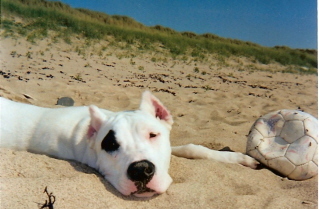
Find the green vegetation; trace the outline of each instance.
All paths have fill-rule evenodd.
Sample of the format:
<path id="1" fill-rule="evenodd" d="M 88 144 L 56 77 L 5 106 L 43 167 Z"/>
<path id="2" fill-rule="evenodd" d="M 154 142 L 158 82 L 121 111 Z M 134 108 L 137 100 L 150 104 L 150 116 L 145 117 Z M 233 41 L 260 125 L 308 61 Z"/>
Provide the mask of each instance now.
<path id="1" fill-rule="evenodd" d="M 224 60 L 229 56 L 247 57 L 255 62 L 266 64 L 277 62 L 283 65 L 292 65 L 299 66 L 300 72 L 309 73 L 317 73 L 317 50 L 311 50 L 290 49 L 289 47 L 263 47 L 254 43 L 231 39 L 222 38 L 212 34 L 204 34 L 200 35 L 190 32 L 179 33 L 169 28 L 161 26 L 148 27 L 128 17 L 115 15 L 111 16 L 103 13 L 91 11 L 86 9 L 75 9 L 58 1 L 32 0 L 2 0 L 2 27 L 4 36 L 14 36 L 16 33 L 23 36 L 26 36 L 28 41 L 35 42 L 35 40 L 47 37 L 50 31 L 54 31 L 58 34 L 55 38 L 60 38 L 70 45 L 72 42 L 69 35 L 75 34 L 86 39 L 102 39 L 106 40 L 111 39 L 113 44 L 119 46 L 129 48 L 134 45 L 138 50 L 165 50 L 174 58 L 185 59 L 185 55 L 193 58 L 196 60 L 203 60 L 209 55 L 214 54 L 218 55 L 218 59 Z M 11 15 L 22 17 L 24 22 L 20 23 L 16 22 L 10 18 Z M 82 53 L 80 48 L 78 53 Z M 151 60 L 155 62 L 156 58 Z"/>
<path id="2" fill-rule="evenodd" d="M 141 71 L 144 71 L 144 66 L 140 66 L 137 68 Z"/>

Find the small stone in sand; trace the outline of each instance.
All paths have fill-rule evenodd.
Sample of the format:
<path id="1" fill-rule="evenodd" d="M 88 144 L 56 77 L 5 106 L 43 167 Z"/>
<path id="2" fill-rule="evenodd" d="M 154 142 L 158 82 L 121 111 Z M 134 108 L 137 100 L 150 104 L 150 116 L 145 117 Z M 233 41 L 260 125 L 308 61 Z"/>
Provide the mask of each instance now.
<path id="1" fill-rule="evenodd" d="M 68 97 L 61 97 L 63 98 L 59 98 L 57 102 L 57 105 L 66 106 L 73 106 L 74 104 L 74 100 L 72 98 Z"/>

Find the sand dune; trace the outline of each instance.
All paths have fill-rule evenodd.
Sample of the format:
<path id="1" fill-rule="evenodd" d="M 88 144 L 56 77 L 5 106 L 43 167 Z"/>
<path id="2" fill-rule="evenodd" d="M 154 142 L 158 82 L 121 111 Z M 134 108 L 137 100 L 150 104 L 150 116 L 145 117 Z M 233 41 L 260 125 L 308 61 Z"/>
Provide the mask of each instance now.
<path id="1" fill-rule="evenodd" d="M 88 48 L 85 57 L 74 51 L 71 45 L 60 42 L 53 44 L 47 39 L 32 44 L 22 39 L 2 38 L 0 56 L 0 96 L 21 102 L 47 107 L 56 107 L 57 98 L 68 96 L 73 98 L 76 106 L 95 104 L 101 108 L 117 111 L 134 109 L 138 108 L 142 91 L 149 89 L 166 105 L 173 115 L 175 121 L 171 135 L 171 145 L 180 145 L 189 143 L 200 144 L 215 149 L 229 148 L 234 151 L 245 152 L 246 136 L 252 124 L 259 116 L 278 109 L 301 109 L 317 117 L 317 75 L 308 75 L 285 74 L 276 72 L 276 65 L 260 66 L 270 71 L 238 71 L 235 65 L 219 67 L 209 64 L 192 62 L 188 63 L 168 58 L 167 61 L 151 62 L 152 54 L 145 54 L 132 58 L 119 57 L 115 54 L 125 53 L 108 48 L 109 56 L 90 55 L 90 50 L 94 52 L 94 47 Z M 42 193 L 45 187 L 56 196 L 55 208 L 317 208 L 317 177 L 304 181 L 292 181 L 277 175 L 267 169 L 253 170 L 239 165 L 227 164 L 205 160 L 189 160 L 172 156 L 170 172 L 174 182 L 165 194 L 146 200 L 123 196 L 118 192 L 96 171 L 80 163 L 52 158 L 27 152 L 1 149 L 0 177 L 1 189 L 1 208 L 37 208 L 38 204 L 44 203 L 47 197 Z"/>

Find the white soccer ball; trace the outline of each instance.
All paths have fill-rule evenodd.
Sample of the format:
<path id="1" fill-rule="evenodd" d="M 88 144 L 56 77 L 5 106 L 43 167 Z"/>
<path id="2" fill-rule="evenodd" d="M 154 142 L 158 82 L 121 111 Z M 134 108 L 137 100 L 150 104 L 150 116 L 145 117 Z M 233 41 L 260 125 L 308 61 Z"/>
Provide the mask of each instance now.
<path id="1" fill-rule="evenodd" d="M 248 137 L 246 150 L 247 154 L 269 167 L 277 171 L 290 179 L 299 180 L 308 179 L 318 174 L 318 153 L 317 149 L 318 145 L 318 120 L 310 114 L 295 110 L 279 110 L 265 115 L 258 119 L 256 121 L 251 128 Z"/>

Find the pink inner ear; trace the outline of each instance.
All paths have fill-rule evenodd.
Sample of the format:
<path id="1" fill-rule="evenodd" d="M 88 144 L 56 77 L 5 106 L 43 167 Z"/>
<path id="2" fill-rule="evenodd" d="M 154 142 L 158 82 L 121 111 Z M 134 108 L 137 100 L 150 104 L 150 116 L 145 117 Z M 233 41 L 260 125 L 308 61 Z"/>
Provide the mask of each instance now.
<path id="1" fill-rule="evenodd" d="M 159 119 L 164 120 L 168 120 L 169 114 L 169 112 L 160 104 L 156 101 L 154 100 L 152 100 L 153 105 L 155 108 L 155 117 L 159 117 Z"/>
<path id="2" fill-rule="evenodd" d="M 91 138 L 94 134 L 95 132 L 96 134 L 96 130 L 90 125 L 88 129 L 87 134 L 88 138 Z"/>

